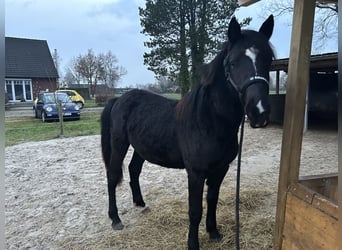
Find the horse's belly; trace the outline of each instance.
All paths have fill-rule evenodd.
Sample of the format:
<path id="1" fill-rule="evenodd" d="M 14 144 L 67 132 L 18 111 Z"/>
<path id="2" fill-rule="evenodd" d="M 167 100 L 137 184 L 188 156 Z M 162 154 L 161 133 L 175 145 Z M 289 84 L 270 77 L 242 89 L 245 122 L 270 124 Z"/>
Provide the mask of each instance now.
<path id="1" fill-rule="evenodd" d="M 184 168 L 184 165 L 182 161 L 181 155 L 179 154 L 173 149 L 168 150 L 159 148 L 160 149 L 154 149 L 154 150 L 150 148 L 149 150 L 137 149 L 136 149 L 140 156 L 144 159 L 150 162 L 164 167 L 171 168 L 176 168 L 180 169 Z"/>
<path id="2" fill-rule="evenodd" d="M 148 159 L 149 162 L 159 165 L 163 167 L 170 168 L 179 169 L 183 169 L 185 168 L 183 162 L 181 161 L 165 161 L 151 160 L 149 161 Z"/>
<path id="3" fill-rule="evenodd" d="M 184 166 L 180 152 L 175 138 L 170 138 L 168 139 L 164 137 L 154 140 L 150 138 L 145 140 L 140 140 L 134 139 L 130 140 L 130 142 L 136 152 L 144 159 L 152 163 L 160 165 L 165 167 L 172 168 L 180 168 L 178 169 L 184 168 Z M 139 137 L 134 137 L 137 138 Z"/>

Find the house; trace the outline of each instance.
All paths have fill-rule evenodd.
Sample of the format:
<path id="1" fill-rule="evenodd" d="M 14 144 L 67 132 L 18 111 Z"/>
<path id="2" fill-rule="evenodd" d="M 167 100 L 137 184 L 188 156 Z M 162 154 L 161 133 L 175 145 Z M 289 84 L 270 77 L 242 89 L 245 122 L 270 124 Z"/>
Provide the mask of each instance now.
<path id="1" fill-rule="evenodd" d="M 57 88 L 58 73 L 55 66 L 46 40 L 41 40 L 10 37 L 5 37 L 5 90 L 10 102 L 32 101 L 37 96 L 39 92 L 48 90 L 54 92 Z"/>

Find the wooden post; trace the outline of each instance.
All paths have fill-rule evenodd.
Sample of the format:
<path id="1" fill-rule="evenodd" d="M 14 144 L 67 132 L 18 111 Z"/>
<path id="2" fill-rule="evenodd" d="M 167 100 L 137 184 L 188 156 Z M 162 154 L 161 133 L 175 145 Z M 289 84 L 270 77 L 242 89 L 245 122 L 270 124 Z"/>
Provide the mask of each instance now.
<path id="1" fill-rule="evenodd" d="M 278 69 L 276 72 L 276 94 L 279 95 L 280 83 L 280 73 Z"/>
<path id="2" fill-rule="evenodd" d="M 304 119 L 303 133 L 305 133 L 307 131 L 308 127 L 308 116 L 309 118 L 308 114 L 309 110 L 308 112 L 309 104 L 309 85 L 307 88 L 305 100 L 305 104 Z"/>
<path id="3" fill-rule="evenodd" d="M 287 87 L 283 130 L 282 147 L 281 153 L 277 203 L 276 222 L 274 240 L 274 249 L 281 249 L 282 245 L 283 228 L 285 219 L 286 193 L 290 183 L 298 180 L 302 141 L 304 116 L 307 87 L 309 79 L 309 69 L 313 27 L 315 4 L 315 0 L 295 0 L 293 18 L 288 75 L 288 82 Z"/>
<path id="4" fill-rule="evenodd" d="M 60 125 L 60 133 L 59 137 L 62 138 L 64 137 L 64 130 L 63 117 L 62 102 L 61 100 L 58 100 L 58 113 Z"/>

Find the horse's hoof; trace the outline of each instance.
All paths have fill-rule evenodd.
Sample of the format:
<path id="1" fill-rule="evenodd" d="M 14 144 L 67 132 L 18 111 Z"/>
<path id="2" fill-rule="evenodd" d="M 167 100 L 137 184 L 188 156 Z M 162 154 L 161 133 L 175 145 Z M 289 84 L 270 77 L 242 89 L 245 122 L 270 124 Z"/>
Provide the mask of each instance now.
<path id="1" fill-rule="evenodd" d="M 135 205 L 141 207 L 145 207 L 146 204 L 145 203 L 142 199 L 141 201 L 135 201 Z"/>
<path id="2" fill-rule="evenodd" d="M 148 207 L 144 208 L 141 212 L 143 214 L 147 214 L 151 212 L 151 209 Z"/>
<path id="3" fill-rule="evenodd" d="M 124 225 L 120 222 L 116 223 L 112 223 L 112 226 L 113 230 L 122 230 L 124 227 Z"/>
<path id="4" fill-rule="evenodd" d="M 211 232 L 209 233 L 210 239 L 211 241 L 218 242 L 222 240 L 223 237 L 224 236 L 217 231 L 213 231 L 215 232 Z"/>
<path id="5" fill-rule="evenodd" d="M 198 243 L 196 244 L 188 244 L 188 250 L 199 250 L 199 244 Z"/>

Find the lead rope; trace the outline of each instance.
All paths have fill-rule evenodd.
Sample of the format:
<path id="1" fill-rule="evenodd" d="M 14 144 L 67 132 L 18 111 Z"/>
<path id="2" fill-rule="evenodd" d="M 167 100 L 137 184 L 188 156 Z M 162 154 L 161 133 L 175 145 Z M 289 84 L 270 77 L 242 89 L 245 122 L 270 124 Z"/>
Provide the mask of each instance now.
<path id="1" fill-rule="evenodd" d="M 244 113 L 241 125 L 240 136 L 240 141 L 238 151 L 237 173 L 236 188 L 236 196 L 235 211 L 236 229 L 235 240 L 236 250 L 240 250 L 240 240 L 239 242 L 240 235 L 240 231 L 239 214 L 240 194 L 240 182 L 241 162 L 242 147 L 243 141 L 244 127 L 245 119 L 245 115 Z"/>

